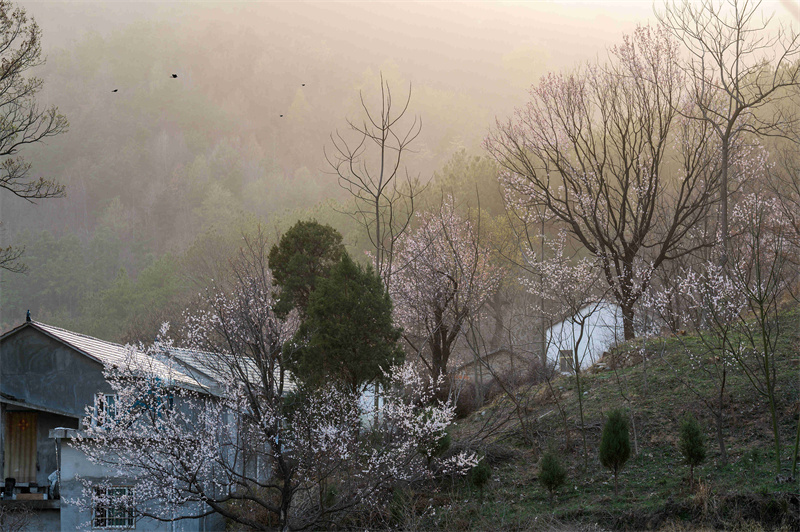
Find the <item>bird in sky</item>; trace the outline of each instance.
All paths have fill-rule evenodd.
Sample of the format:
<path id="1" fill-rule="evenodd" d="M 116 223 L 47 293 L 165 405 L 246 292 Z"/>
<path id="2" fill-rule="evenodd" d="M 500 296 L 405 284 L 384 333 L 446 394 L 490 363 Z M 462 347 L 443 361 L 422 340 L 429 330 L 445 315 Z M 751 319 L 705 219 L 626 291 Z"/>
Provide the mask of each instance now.
<path id="1" fill-rule="evenodd" d="M 178 75 L 173 73 L 171 76 L 173 79 L 178 77 Z"/>

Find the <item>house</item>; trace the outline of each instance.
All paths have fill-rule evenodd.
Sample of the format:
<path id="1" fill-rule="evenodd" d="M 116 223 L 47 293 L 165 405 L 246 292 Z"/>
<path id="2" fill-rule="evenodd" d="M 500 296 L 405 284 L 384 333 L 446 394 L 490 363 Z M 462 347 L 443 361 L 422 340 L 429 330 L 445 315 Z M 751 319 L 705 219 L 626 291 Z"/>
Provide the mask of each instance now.
<path id="1" fill-rule="evenodd" d="M 572 373 L 576 346 L 580 369 L 584 370 L 596 363 L 610 347 L 624 338 L 621 308 L 617 304 L 606 301 L 587 304 L 575 313 L 566 317 L 545 331 L 548 366 L 564 373 Z"/>
<path id="2" fill-rule="evenodd" d="M 158 375 L 164 375 L 172 385 L 212 395 L 217 382 L 212 370 L 201 365 L 197 354 L 182 351 L 179 364 L 168 366 L 166 362 L 123 346 L 34 321 L 28 321 L 0 336 L 0 454 L 5 482 L 0 503 L 7 511 L 22 506 L 31 510 L 29 530 L 121 529 L 187 531 L 217 530 L 225 527 L 218 514 L 168 523 L 146 519 L 134 521 L 132 516 L 113 508 L 83 509 L 67 501 L 81 497 L 82 485 L 78 478 L 108 480 L 108 495 L 124 497 L 129 489 L 124 478 L 118 478 L 109 468 L 92 463 L 70 443 L 78 436 L 88 408 L 110 413 L 114 408 L 114 391 L 104 377 L 103 370 L 106 365 L 122 365 L 132 358 L 147 365 Z"/>
<path id="3" fill-rule="evenodd" d="M 521 376 L 529 371 L 535 357 L 530 355 L 526 356 L 506 347 L 501 347 L 486 354 L 479 359 L 476 358 L 457 367 L 451 373 L 457 381 L 468 381 L 480 386 L 487 384 L 497 377 L 506 378 L 513 375 Z"/>
<path id="4" fill-rule="evenodd" d="M 579 366 L 583 371 L 596 363 L 609 348 L 624 337 L 621 307 L 606 300 L 586 305 L 573 314 L 568 315 L 545 330 L 545 348 L 547 355 L 548 367 L 565 374 L 571 374 L 574 363 L 574 350 L 577 343 Z M 503 347 L 498 348 L 458 366 L 451 373 L 457 382 L 471 382 L 480 386 L 487 384 L 498 376 L 508 381 L 523 378 L 530 372 L 541 366 L 541 342 L 537 342 L 534 350 L 514 349 Z"/>

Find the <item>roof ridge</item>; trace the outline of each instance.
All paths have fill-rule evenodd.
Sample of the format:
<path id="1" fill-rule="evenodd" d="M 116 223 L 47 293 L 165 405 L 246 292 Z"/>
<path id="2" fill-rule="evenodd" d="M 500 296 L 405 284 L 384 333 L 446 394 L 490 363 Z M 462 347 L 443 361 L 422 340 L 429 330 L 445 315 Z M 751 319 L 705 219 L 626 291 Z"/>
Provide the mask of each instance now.
<path id="1" fill-rule="evenodd" d="M 136 347 L 131 344 L 122 344 L 102 339 L 86 334 L 70 330 L 60 327 L 54 325 L 46 324 L 42 322 L 32 321 L 34 325 L 42 326 L 48 328 L 53 329 L 73 335 L 107 344 L 113 345 L 118 347 L 125 348 L 129 346 Z"/>

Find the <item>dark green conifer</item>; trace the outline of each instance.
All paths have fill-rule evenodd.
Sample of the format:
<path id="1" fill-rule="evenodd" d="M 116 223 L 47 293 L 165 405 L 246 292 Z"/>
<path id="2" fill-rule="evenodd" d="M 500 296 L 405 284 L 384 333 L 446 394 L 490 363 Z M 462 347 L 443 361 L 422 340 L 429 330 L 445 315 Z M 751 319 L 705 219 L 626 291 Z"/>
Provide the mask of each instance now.
<path id="1" fill-rule="evenodd" d="M 618 409 L 610 412 L 602 433 L 599 455 L 601 463 L 603 466 L 611 470 L 614 474 L 615 495 L 618 495 L 618 473 L 622 469 L 629 458 L 631 453 L 629 435 L 628 422 L 623 411 Z"/>
<path id="2" fill-rule="evenodd" d="M 468 475 L 468 481 L 479 490 L 479 499 L 481 504 L 482 504 L 485 485 L 486 485 L 491 477 L 491 469 L 487 461 L 484 456 L 476 466 L 471 469 Z"/>
<path id="3" fill-rule="evenodd" d="M 315 288 L 308 298 L 306 316 L 290 344 L 289 367 L 298 379 L 311 388 L 317 388 L 335 379 L 354 393 L 360 392 L 363 386 L 380 380 L 384 370 L 403 361 L 403 352 L 398 343 L 402 331 L 393 325 L 392 302 L 381 281 L 371 267 L 364 268 L 356 264 L 345 251 L 338 263 L 332 267 L 327 277 L 318 277 Z"/>
<path id="4" fill-rule="evenodd" d="M 548 451 L 542 457 L 539 468 L 539 480 L 543 487 L 549 491 L 551 506 L 553 503 L 554 493 L 566 481 L 566 470 L 561 463 L 557 455 L 554 451 Z"/>
<path id="5" fill-rule="evenodd" d="M 280 315 L 285 316 L 292 308 L 298 308 L 303 314 L 306 312 L 310 296 L 314 290 L 319 279 L 327 277 L 332 269 L 337 265 L 345 251 L 341 234 L 333 227 L 312 221 L 299 221 L 289 229 L 271 249 L 267 258 L 276 283 L 281 289 L 279 300 L 275 310 Z"/>
<path id="6" fill-rule="evenodd" d="M 679 445 L 680 451 L 684 458 L 685 463 L 690 466 L 690 487 L 693 486 L 694 468 L 702 463 L 706 457 L 705 440 L 700 425 L 694 416 L 690 414 L 686 414 L 682 421 L 680 426 Z"/>

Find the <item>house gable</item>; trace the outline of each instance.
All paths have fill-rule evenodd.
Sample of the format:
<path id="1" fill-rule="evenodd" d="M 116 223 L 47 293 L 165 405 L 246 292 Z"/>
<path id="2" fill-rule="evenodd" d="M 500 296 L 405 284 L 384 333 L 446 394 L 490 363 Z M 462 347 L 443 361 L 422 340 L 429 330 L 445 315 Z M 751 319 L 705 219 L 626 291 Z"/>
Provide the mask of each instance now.
<path id="1" fill-rule="evenodd" d="M 103 365 L 99 361 L 46 333 L 31 323 L 16 329 L 0 338 L 0 401 L 30 408 L 43 410 L 77 418 L 83 417 L 86 405 L 92 405 L 97 392 L 111 392 L 110 386 L 103 377 Z"/>

